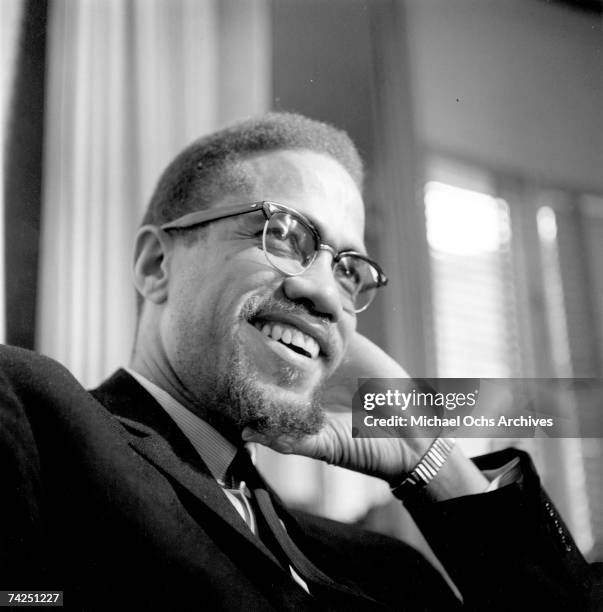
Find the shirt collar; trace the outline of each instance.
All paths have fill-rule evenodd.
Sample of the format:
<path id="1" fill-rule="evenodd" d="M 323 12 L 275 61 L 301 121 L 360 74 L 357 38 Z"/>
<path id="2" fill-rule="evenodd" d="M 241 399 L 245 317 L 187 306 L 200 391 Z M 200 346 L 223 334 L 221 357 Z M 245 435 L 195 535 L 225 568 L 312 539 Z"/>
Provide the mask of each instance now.
<path id="1" fill-rule="evenodd" d="M 212 475 L 220 484 L 224 484 L 226 473 L 236 454 L 238 449 L 214 428 L 189 410 L 165 391 L 139 373 L 129 368 L 124 368 L 153 397 L 174 421 L 194 447 L 208 467 Z"/>

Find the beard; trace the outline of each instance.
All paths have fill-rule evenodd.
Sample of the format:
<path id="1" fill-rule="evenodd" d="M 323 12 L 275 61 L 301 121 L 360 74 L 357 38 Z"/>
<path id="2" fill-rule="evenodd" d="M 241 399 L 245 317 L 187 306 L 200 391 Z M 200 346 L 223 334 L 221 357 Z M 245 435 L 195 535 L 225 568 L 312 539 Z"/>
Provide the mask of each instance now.
<path id="1" fill-rule="evenodd" d="M 321 402 L 324 385 L 324 379 L 313 385 L 313 389 L 302 395 L 292 389 L 298 386 L 302 374 L 294 367 L 285 365 L 279 370 L 276 385 L 264 383 L 257 378 L 255 365 L 252 359 L 242 350 L 234 332 L 231 338 L 233 349 L 227 360 L 227 366 L 222 369 L 215 383 L 213 396 L 210 403 L 214 408 L 212 412 L 214 416 L 220 415 L 228 420 L 231 427 L 234 425 L 239 432 L 247 426 L 270 437 L 284 435 L 297 438 L 318 433 L 326 420 Z M 265 310 L 273 311 L 277 310 L 290 312 L 304 308 L 297 305 L 272 298 L 262 300 L 257 296 L 253 296 L 244 306 L 239 317 L 239 325 L 248 325 L 250 320 Z"/>
<path id="2" fill-rule="evenodd" d="M 324 413 L 321 405 L 322 385 L 314 389 L 307 398 L 295 398 L 290 394 L 276 392 L 268 386 L 263 385 L 252 376 L 253 369 L 245 355 L 236 354 L 231 360 L 223 386 L 222 398 L 217 398 L 220 403 L 227 403 L 230 407 L 231 415 L 240 431 L 247 426 L 270 437 L 280 435 L 284 435 L 297 438 L 318 433 L 324 422 Z M 279 388 L 285 389 L 299 376 L 292 369 L 282 372 Z"/>

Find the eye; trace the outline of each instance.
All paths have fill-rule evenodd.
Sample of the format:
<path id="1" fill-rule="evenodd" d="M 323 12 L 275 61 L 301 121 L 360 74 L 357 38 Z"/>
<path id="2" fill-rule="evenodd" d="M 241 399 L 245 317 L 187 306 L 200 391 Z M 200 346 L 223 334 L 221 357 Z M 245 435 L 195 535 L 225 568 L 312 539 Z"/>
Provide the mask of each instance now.
<path id="1" fill-rule="evenodd" d="M 314 237 L 312 233 L 304 224 L 294 217 L 286 213 L 277 213 L 271 217 L 266 230 L 266 245 L 269 251 L 281 255 L 291 257 L 303 264 L 312 256 L 316 248 Z"/>
<path id="2" fill-rule="evenodd" d="M 355 294 L 362 283 L 362 276 L 355 263 L 348 258 L 345 258 L 338 262 L 334 271 L 336 278 L 340 285 L 350 294 Z"/>

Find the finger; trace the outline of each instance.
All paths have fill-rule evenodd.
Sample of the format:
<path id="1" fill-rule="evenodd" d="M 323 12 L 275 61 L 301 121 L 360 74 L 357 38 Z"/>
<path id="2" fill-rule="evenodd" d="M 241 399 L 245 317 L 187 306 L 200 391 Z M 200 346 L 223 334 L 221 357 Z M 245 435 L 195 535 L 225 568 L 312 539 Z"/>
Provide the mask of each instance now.
<path id="1" fill-rule="evenodd" d="M 263 445 L 283 454 L 295 454 L 315 458 L 319 458 L 316 453 L 315 436 L 306 436 L 299 438 L 285 435 L 273 436 L 271 437 L 256 431 L 247 426 L 242 433 L 242 437 L 245 442 L 255 442 Z"/>

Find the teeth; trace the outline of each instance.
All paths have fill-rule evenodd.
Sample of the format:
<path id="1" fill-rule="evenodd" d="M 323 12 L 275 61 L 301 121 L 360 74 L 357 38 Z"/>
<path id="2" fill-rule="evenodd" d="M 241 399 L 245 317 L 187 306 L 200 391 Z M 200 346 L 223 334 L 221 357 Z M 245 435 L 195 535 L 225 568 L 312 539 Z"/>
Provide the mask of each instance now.
<path id="1" fill-rule="evenodd" d="M 277 324 L 278 325 L 273 325 L 273 327 L 270 335 L 273 339 L 277 341 L 281 339 L 283 333 L 283 329 L 281 326 Z"/>
<path id="2" fill-rule="evenodd" d="M 285 344 L 290 344 L 302 349 L 308 353 L 313 360 L 317 357 L 320 351 L 320 347 L 315 339 L 296 328 L 287 324 L 279 323 L 277 324 L 269 322 L 262 323 L 257 321 L 254 325 L 263 335 L 271 338 L 276 341 L 280 341 Z"/>
<path id="3" fill-rule="evenodd" d="M 299 347 L 303 348 L 305 351 L 305 341 L 304 336 L 301 331 L 297 330 L 294 330 L 292 334 L 292 343 Z"/>

